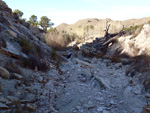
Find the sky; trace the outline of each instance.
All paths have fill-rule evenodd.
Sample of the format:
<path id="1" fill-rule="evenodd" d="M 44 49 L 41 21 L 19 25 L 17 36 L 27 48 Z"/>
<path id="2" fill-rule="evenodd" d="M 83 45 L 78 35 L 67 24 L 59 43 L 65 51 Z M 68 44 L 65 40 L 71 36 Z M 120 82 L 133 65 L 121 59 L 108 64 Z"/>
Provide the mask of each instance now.
<path id="1" fill-rule="evenodd" d="M 42 16 L 46 16 L 51 19 L 51 20 L 55 25 L 56 26 L 62 23 L 72 24 L 76 22 L 81 19 L 92 18 L 96 18 L 101 19 L 110 18 L 114 20 L 123 20 L 137 18 L 150 17 L 150 0 L 2 0 L 6 2 L 9 7 L 13 10 L 18 9 L 22 11 L 24 13 L 23 18 L 29 19 L 31 15 L 35 14 L 38 18 L 38 21 Z"/>

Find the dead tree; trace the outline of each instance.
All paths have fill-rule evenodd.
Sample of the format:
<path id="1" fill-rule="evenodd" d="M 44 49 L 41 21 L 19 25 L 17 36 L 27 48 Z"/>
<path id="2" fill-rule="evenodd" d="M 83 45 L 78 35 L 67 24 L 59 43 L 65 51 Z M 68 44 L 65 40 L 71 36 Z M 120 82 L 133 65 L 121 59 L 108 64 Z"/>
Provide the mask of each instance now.
<path id="1" fill-rule="evenodd" d="M 119 37 L 125 34 L 124 28 L 124 24 L 123 27 L 120 31 L 120 32 L 112 34 L 108 33 L 109 28 L 110 24 L 108 26 L 107 24 L 109 23 L 106 23 L 106 30 L 107 30 L 105 34 L 105 40 L 102 45 L 102 47 L 106 48 L 111 42 L 112 44 L 117 42 L 118 37 Z"/>
<path id="2" fill-rule="evenodd" d="M 124 24 L 122 30 L 120 32 L 111 34 L 111 33 L 108 32 L 111 24 L 107 24 L 111 21 L 110 20 L 106 20 L 106 27 L 104 31 L 105 31 L 105 33 L 104 38 L 105 36 L 105 41 L 103 42 L 105 42 L 114 37 L 118 35 L 121 36 L 124 34 L 125 34 L 124 29 Z"/>
<path id="3" fill-rule="evenodd" d="M 110 23 L 109 25 L 107 24 L 111 21 L 110 20 L 106 20 L 106 27 L 104 31 L 105 31 L 105 33 L 104 37 L 106 37 L 107 38 L 109 34 L 108 31 L 109 31 Z"/>

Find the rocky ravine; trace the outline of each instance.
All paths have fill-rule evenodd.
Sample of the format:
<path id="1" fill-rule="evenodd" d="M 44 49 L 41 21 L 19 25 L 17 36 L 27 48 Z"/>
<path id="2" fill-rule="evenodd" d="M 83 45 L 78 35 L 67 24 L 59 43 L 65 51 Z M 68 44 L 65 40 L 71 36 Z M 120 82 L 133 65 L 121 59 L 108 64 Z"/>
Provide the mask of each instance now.
<path id="1" fill-rule="evenodd" d="M 113 63 L 109 60 L 98 58 L 91 58 L 93 59 L 85 58 L 80 60 L 76 58 L 71 58 L 68 63 L 65 63 L 60 67 L 64 74 L 60 75 L 61 79 L 59 82 L 59 86 L 57 86 L 57 88 L 56 107 L 59 113 L 139 113 L 142 111 L 142 107 L 146 105 L 146 101 L 145 97 L 142 93 L 142 86 L 139 82 L 139 78 L 140 74 L 137 74 L 135 77 L 131 78 L 126 76 L 125 73 L 126 69 L 129 65 L 122 65 L 122 63 Z"/>
<path id="2" fill-rule="evenodd" d="M 53 64 L 58 61 L 53 61 L 50 56 L 51 51 L 51 47 L 47 46 L 42 40 L 42 34 L 39 29 L 35 28 L 27 23 L 22 23 L 15 19 L 10 8 L 1 0 L 0 1 L 0 113 L 140 113 L 142 109 L 146 104 L 146 100 L 140 80 L 143 74 L 136 73 L 134 77 L 127 77 L 125 74 L 126 70 L 130 67 L 129 63 L 125 65 L 122 63 L 112 63 L 110 60 L 101 58 L 92 58 L 86 57 L 82 55 L 83 49 L 76 51 L 72 50 L 73 55 L 68 61 L 66 58 L 65 62 L 60 63 L 59 66 Z M 47 71 L 43 71 L 41 66 L 43 63 L 48 65 Z M 30 59 L 27 66 L 23 66 L 23 62 L 26 63 L 23 58 Z M 86 43 L 86 50 L 90 52 L 89 47 L 92 51 L 95 48 L 88 46 Z M 29 50 L 24 47 L 30 46 Z M 34 68 L 29 66 L 35 66 Z M 61 53 L 62 51 L 57 52 Z"/>

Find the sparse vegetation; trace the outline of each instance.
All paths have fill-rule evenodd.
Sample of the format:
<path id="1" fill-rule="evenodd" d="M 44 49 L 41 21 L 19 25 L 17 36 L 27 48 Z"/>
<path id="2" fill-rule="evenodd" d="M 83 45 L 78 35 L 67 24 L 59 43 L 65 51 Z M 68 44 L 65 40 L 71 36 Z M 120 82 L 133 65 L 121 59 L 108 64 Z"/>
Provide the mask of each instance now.
<path id="1" fill-rule="evenodd" d="M 137 36 L 141 31 L 143 27 L 143 25 L 137 25 L 135 26 L 130 26 L 129 28 L 125 28 L 123 29 L 126 33 L 127 34 Z"/>
<path id="2" fill-rule="evenodd" d="M 54 25 L 51 21 L 51 19 L 50 19 L 46 16 L 42 16 L 39 22 L 39 24 L 46 33 L 48 27 L 50 27 Z"/>
<path id="3" fill-rule="evenodd" d="M 46 34 L 45 39 L 47 44 L 52 47 L 58 50 L 60 50 L 66 48 L 67 45 L 71 42 L 79 38 L 79 36 L 74 33 L 72 33 L 68 34 L 67 32 L 63 31 L 61 32 L 63 33 L 59 33 L 54 27 L 54 29 L 50 29 L 48 33 Z"/>
<path id="4" fill-rule="evenodd" d="M 56 54 L 57 56 L 56 51 L 53 47 L 51 53 L 51 59 L 56 60 Z"/>
<path id="5" fill-rule="evenodd" d="M 25 54 L 29 54 L 29 53 L 31 50 L 33 46 L 29 41 L 23 38 L 20 38 L 19 41 L 20 46 L 21 44 L 22 50 Z"/>
<path id="6" fill-rule="evenodd" d="M 48 65 L 44 62 L 41 61 L 40 58 L 36 57 L 33 55 L 29 55 L 28 58 L 22 58 L 21 61 L 21 65 L 26 68 L 35 69 L 36 66 L 38 70 L 43 71 L 47 71 L 49 69 Z"/>
<path id="7" fill-rule="evenodd" d="M 22 18 L 23 14 L 23 12 L 18 9 L 17 9 L 13 11 L 13 13 L 17 13 L 20 19 Z"/>
<path id="8" fill-rule="evenodd" d="M 37 27 L 38 23 L 37 18 L 37 16 L 33 15 L 29 18 L 28 22 L 35 27 Z"/>

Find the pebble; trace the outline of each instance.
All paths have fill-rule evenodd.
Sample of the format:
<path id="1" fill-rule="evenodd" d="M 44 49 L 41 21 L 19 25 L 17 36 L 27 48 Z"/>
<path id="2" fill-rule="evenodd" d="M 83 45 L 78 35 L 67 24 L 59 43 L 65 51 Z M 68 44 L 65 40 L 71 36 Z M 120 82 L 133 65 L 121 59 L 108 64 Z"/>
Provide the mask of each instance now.
<path id="1" fill-rule="evenodd" d="M 145 96 L 146 98 L 150 98 L 150 94 L 148 93 L 146 93 Z"/>
<path id="2" fill-rule="evenodd" d="M 103 113 L 110 113 L 108 111 L 104 110 Z"/>
<path id="3" fill-rule="evenodd" d="M 94 104 L 90 101 L 89 100 L 88 105 L 92 105 Z"/>
<path id="4" fill-rule="evenodd" d="M 79 110 L 81 109 L 81 106 L 76 106 L 76 109 Z"/>
<path id="5" fill-rule="evenodd" d="M 103 101 L 104 100 L 103 97 L 99 97 L 101 98 L 96 98 L 96 101 Z"/>
<path id="6" fill-rule="evenodd" d="M 31 109 L 33 112 L 35 110 L 37 106 L 35 105 L 37 104 L 33 104 L 27 103 L 27 108 Z"/>
<path id="7" fill-rule="evenodd" d="M 110 103 L 110 104 L 115 105 L 116 104 L 112 99 Z"/>
<path id="8" fill-rule="evenodd" d="M 0 102 L 5 103 L 8 101 L 9 101 L 9 100 L 3 97 L 1 99 L 0 97 Z"/>
<path id="9" fill-rule="evenodd" d="M 123 101 L 120 101 L 120 104 L 123 104 Z"/>
<path id="10" fill-rule="evenodd" d="M 104 107 L 100 107 L 96 110 L 99 112 L 103 111 L 104 109 Z"/>
<path id="11" fill-rule="evenodd" d="M 97 93 L 100 95 L 103 93 L 99 92 Z"/>

